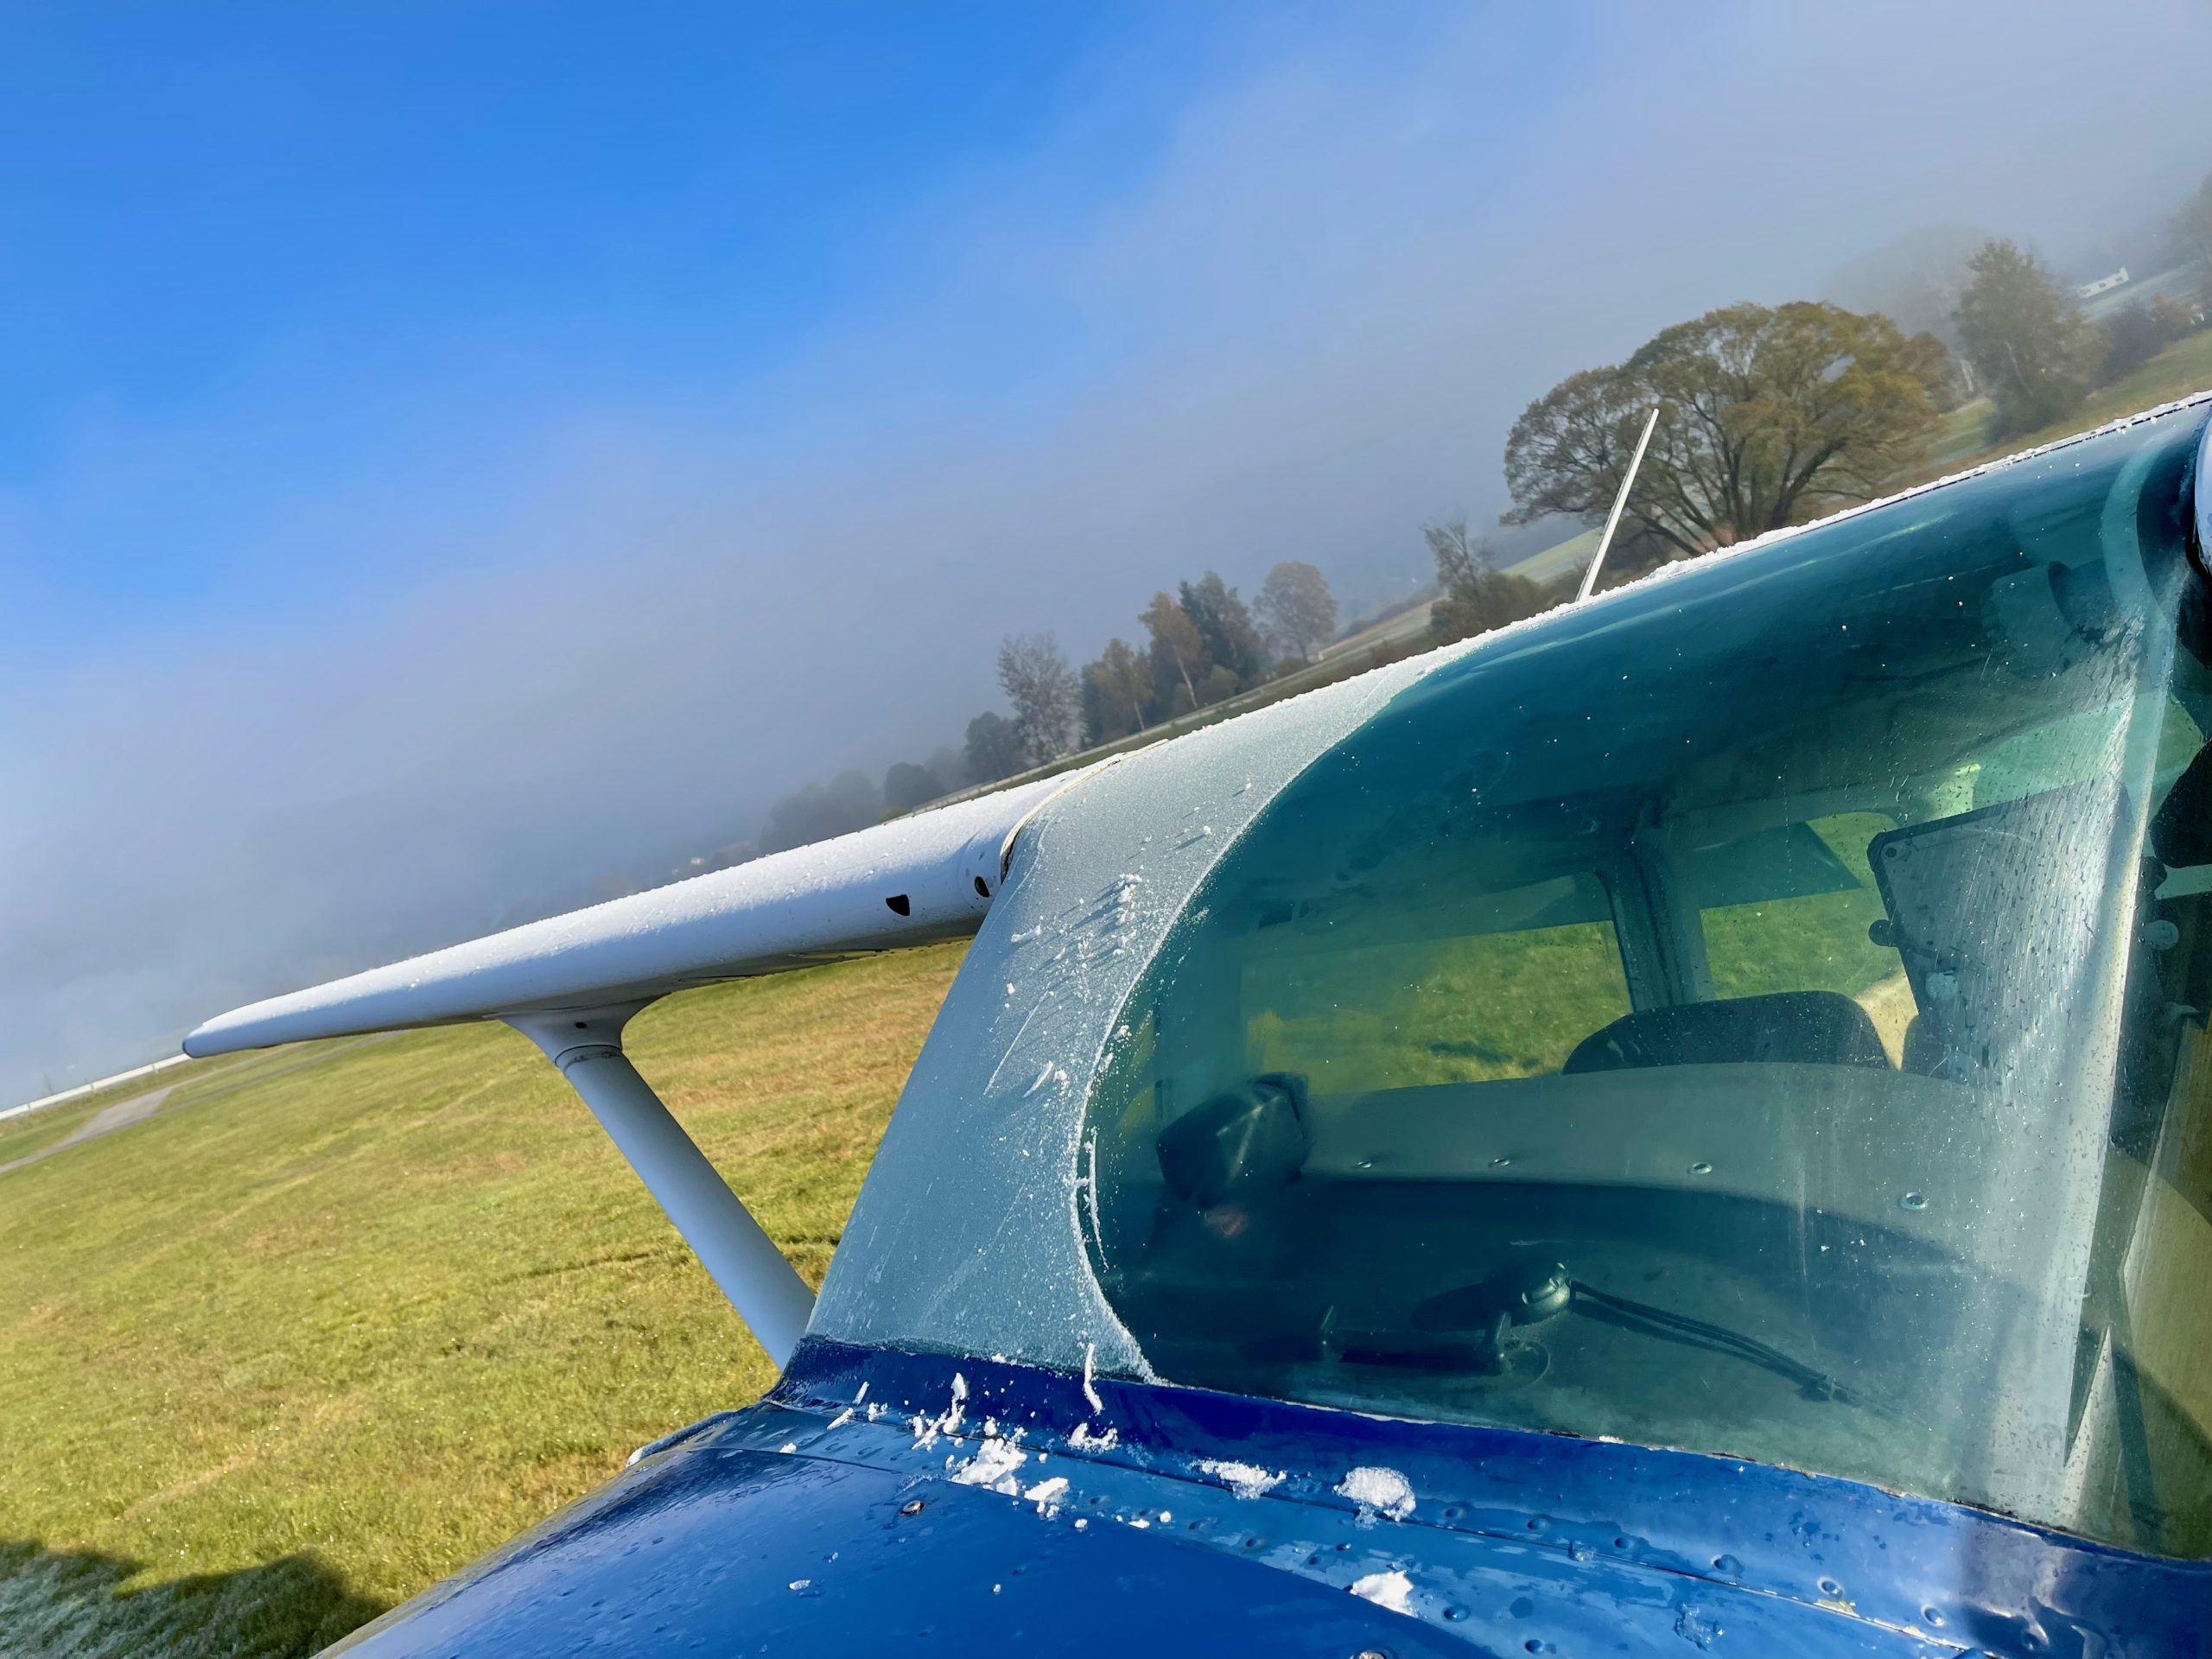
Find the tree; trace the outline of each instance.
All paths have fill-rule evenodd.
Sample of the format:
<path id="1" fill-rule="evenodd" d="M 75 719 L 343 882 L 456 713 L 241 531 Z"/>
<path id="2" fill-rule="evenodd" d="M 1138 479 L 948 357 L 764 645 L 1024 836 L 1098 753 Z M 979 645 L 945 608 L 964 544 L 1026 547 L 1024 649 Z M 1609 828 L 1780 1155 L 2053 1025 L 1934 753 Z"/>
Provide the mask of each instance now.
<path id="1" fill-rule="evenodd" d="M 1930 388 L 1941 377 L 1944 350 L 1930 335 L 1905 336 L 1889 319 L 1813 302 L 1773 308 L 1738 303 L 1662 331 L 1619 366 L 1579 372 L 1529 405 L 1512 429 L 1504 454 L 1507 480 L 1516 503 L 1508 523 L 1560 512 L 1594 524 L 1609 512 L 1649 410 L 1657 404 L 1661 417 L 1627 507 L 1623 533 L 1650 535 L 1679 556 L 1693 556 L 1880 493 L 1899 470 L 1921 459 L 1938 417 Z"/>
<path id="2" fill-rule="evenodd" d="M 2163 296 L 2155 296 L 2147 303 L 2139 302 L 2118 310 L 2100 324 L 2107 343 L 2097 378 L 2099 385 L 2109 384 L 2125 377 L 2192 330 L 2191 318 L 2180 306 Z"/>
<path id="3" fill-rule="evenodd" d="M 950 789 L 958 788 L 972 781 L 968 775 L 967 760 L 964 751 L 941 745 L 931 751 L 922 764 Z"/>
<path id="4" fill-rule="evenodd" d="M 2037 260 L 2009 241 L 1993 240 L 1970 260 L 1971 278 L 1955 314 L 1961 346 L 1995 406 L 1994 425 L 1997 435 L 2029 431 L 2062 419 L 2072 412 L 2087 395 L 2106 353 L 2104 336 L 2080 314 L 2070 294 L 2057 285 Z"/>
<path id="5" fill-rule="evenodd" d="M 1192 706 L 1197 702 L 1193 676 L 1203 674 L 1210 665 L 1205 642 L 1190 617 L 1169 594 L 1158 590 L 1140 618 L 1150 638 L 1150 656 L 1157 696 L 1164 702 L 1168 685 L 1179 679 Z"/>
<path id="6" fill-rule="evenodd" d="M 1198 684 L 1196 696 L 1198 707 L 1212 706 L 1236 696 L 1244 687 L 1237 677 L 1224 666 L 1216 663 Z"/>
<path id="7" fill-rule="evenodd" d="M 1456 518 L 1442 524 L 1428 526 L 1422 531 L 1435 562 L 1439 585 L 1444 592 L 1431 611 L 1431 626 L 1438 643 L 1446 643 L 1487 632 L 1536 613 L 1543 601 L 1540 588 L 1527 578 L 1497 569 L 1489 547 L 1478 537 L 1471 536 L 1464 518 Z"/>
<path id="8" fill-rule="evenodd" d="M 1216 665 L 1224 667 L 1248 685 L 1265 677 L 1269 664 L 1267 652 L 1251 613 L 1235 589 L 1228 588 L 1217 573 L 1208 570 L 1198 583 L 1183 582 L 1179 585 L 1179 603 L 1205 644 L 1208 656 Z"/>
<path id="9" fill-rule="evenodd" d="M 1084 692 L 1087 733 L 1093 742 L 1109 741 L 1144 729 L 1156 694 L 1151 663 L 1127 642 L 1117 637 L 1110 639 L 1099 658 L 1084 668 Z"/>
<path id="10" fill-rule="evenodd" d="M 811 783 L 779 799 L 771 808 L 758 841 L 763 851 L 771 852 L 807 844 L 872 825 L 882 819 L 883 798 L 871 778 L 854 769 L 834 777 L 828 784 Z"/>
<path id="11" fill-rule="evenodd" d="M 1270 569 L 1253 607 L 1266 638 L 1284 655 L 1294 655 L 1301 662 L 1310 661 L 1315 651 L 1333 638 L 1338 622 L 1338 605 L 1319 570 L 1309 563 L 1281 562 Z"/>
<path id="12" fill-rule="evenodd" d="M 2182 258 L 2202 266 L 2209 273 L 2212 273 L 2212 175 L 2208 177 L 2170 221 L 2171 238 L 2175 252 Z"/>
<path id="13" fill-rule="evenodd" d="M 970 720 L 965 733 L 964 753 L 969 783 L 978 785 L 995 782 L 1024 770 L 1025 761 L 1020 737 L 1013 722 L 995 712 L 987 711 Z"/>
<path id="14" fill-rule="evenodd" d="M 881 791 L 885 810 L 894 814 L 910 811 L 949 792 L 945 781 L 932 767 L 909 762 L 893 763 L 887 771 Z"/>
<path id="15" fill-rule="evenodd" d="M 998 658 L 999 680 L 1013 709 L 1013 723 L 1027 763 L 1042 766 L 1071 750 L 1075 743 L 1081 706 L 1077 678 L 1050 632 L 1005 638 Z"/>

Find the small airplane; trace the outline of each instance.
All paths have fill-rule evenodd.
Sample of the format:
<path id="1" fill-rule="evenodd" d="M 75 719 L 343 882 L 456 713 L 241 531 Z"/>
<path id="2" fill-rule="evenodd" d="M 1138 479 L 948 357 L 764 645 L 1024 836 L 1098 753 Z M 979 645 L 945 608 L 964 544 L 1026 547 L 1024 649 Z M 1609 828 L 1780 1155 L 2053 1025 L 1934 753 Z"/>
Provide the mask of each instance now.
<path id="1" fill-rule="evenodd" d="M 251 1006 L 192 1033 L 194 1056 L 366 1031 L 499 1019 L 560 1067 L 782 1370 L 769 1395 L 643 1446 L 613 1482 L 334 1649 L 360 1656 L 1059 1654 L 1983 1656 L 2166 1659 L 2212 1649 L 2212 501 L 2201 398 L 1685 564 L 1542 616 L 1123 757 Z M 625 1058 L 623 1026 L 652 1000 L 691 986 L 967 933 L 976 938 L 911 1077 L 817 1299 Z"/>

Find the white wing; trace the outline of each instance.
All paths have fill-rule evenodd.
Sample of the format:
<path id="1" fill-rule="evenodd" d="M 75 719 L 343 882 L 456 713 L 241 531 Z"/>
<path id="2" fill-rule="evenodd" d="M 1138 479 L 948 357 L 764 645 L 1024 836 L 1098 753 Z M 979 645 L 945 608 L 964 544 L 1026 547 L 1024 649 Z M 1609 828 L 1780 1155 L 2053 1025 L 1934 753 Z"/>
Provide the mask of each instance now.
<path id="1" fill-rule="evenodd" d="M 184 1039 L 185 1052 L 198 1058 L 308 1039 L 645 1001 L 689 986 L 772 972 L 844 956 L 975 932 L 997 890 L 1017 831 L 1040 804 L 1081 778 L 1083 772 L 1039 781 L 538 922 L 237 1009 L 201 1024 Z"/>
<path id="2" fill-rule="evenodd" d="M 201 1057 L 296 1040 L 498 1018 L 527 1034 L 560 1067 L 772 1357 L 782 1364 L 804 1336 L 814 1296 L 621 1052 L 621 1028 L 639 1009 L 661 995 L 717 980 L 766 974 L 828 959 L 975 932 L 997 893 L 1021 827 L 1043 803 L 1087 775 L 1081 772 L 1026 785 L 238 1008 L 200 1026 L 184 1041 L 187 1053 Z"/>

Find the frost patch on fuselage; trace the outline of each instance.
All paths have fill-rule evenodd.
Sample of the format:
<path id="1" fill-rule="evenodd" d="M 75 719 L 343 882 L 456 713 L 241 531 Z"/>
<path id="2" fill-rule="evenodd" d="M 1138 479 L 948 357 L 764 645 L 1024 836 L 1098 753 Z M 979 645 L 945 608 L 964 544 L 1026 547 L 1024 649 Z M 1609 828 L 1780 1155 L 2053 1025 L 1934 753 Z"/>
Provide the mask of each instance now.
<path id="1" fill-rule="evenodd" d="M 952 1380 L 950 1402 L 945 1412 L 934 1419 L 917 1414 L 910 1421 L 917 1449 L 926 1450 L 933 1446 L 940 1435 L 954 1438 L 957 1444 L 957 1432 L 963 1421 L 964 1403 L 968 1391 L 963 1375 L 956 1372 Z"/>
<path id="2" fill-rule="evenodd" d="M 1035 1503 L 1039 1516 L 1049 1520 L 1058 1514 L 1059 1506 L 1068 1490 L 1069 1481 L 1064 1477 L 1053 1477 L 1039 1482 L 1024 1491 L 1021 1495 L 1025 1500 Z"/>
<path id="3" fill-rule="evenodd" d="M 1009 1496 L 1020 1495 L 1020 1485 L 1013 1472 L 1028 1459 L 1027 1455 L 1012 1439 L 985 1439 L 976 1453 L 954 1471 L 950 1478 L 955 1484 L 983 1487 Z"/>
<path id="4" fill-rule="evenodd" d="M 1369 1573 L 1357 1580 L 1348 1587 L 1352 1593 L 1399 1614 L 1412 1616 L 1411 1597 L 1413 1586 L 1403 1570 L 1393 1570 Z"/>
<path id="5" fill-rule="evenodd" d="M 1268 1491 L 1286 1479 L 1284 1471 L 1271 1472 L 1255 1465 L 1231 1460 L 1204 1459 L 1195 1465 L 1200 1471 L 1218 1479 L 1239 1499 L 1257 1498 Z"/>
<path id="6" fill-rule="evenodd" d="M 1414 1492 L 1407 1478 L 1398 1471 L 1383 1466 L 1361 1466 L 1351 1469 L 1333 1491 L 1358 1505 L 1363 1516 L 1381 1515 L 1393 1520 L 1402 1520 L 1411 1514 L 1416 1505 Z"/>
<path id="7" fill-rule="evenodd" d="M 1675 1634 L 1701 1649 L 1710 1649 L 1724 1631 L 1724 1627 L 1694 1606 L 1686 1604 L 1679 1610 L 1674 1627 Z"/>
<path id="8" fill-rule="evenodd" d="M 1075 1450 L 1101 1452 L 1111 1450 L 1118 1441 L 1118 1431 L 1110 1427 L 1099 1433 L 1094 1433 L 1088 1423 L 1078 1424 L 1069 1438 L 1069 1446 Z"/>

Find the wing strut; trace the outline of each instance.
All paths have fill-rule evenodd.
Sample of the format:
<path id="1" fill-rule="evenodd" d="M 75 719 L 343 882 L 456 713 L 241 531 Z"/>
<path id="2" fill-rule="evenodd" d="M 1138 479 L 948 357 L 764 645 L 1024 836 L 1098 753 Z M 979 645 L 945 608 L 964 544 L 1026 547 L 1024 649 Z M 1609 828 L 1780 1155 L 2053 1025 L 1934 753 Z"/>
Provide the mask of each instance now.
<path id="1" fill-rule="evenodd" d="M 238 1008 L 194 1028 L 183 1045 L 193 1057 L 377 1031 L 499 1019 L 526 1035 L 561 1069 L 779 1368 L 804 1337 L 814 1298 L 799 1276 L 625 1056 L 620 1041 L 626 1023 L 655 998 L 716 981 L 784 971 L 832 959 L 974 934 L 1011 869 L 1016 837 L 1046 802 L 1080 784 L 1094 767 L 1034 781 L 619 899 Z"/>
<path id="2" fill-rule="evenodd" d="M 815 1298 L 810 1289 L 629 1060 L 620 1046 L 621 1029 L 643 1004 L 628 1004 L 600 1010 L 508 1015 L 505 1021 L 530 1038 L 566 1077 L 780 1370 L 804 1334 Z"/>

